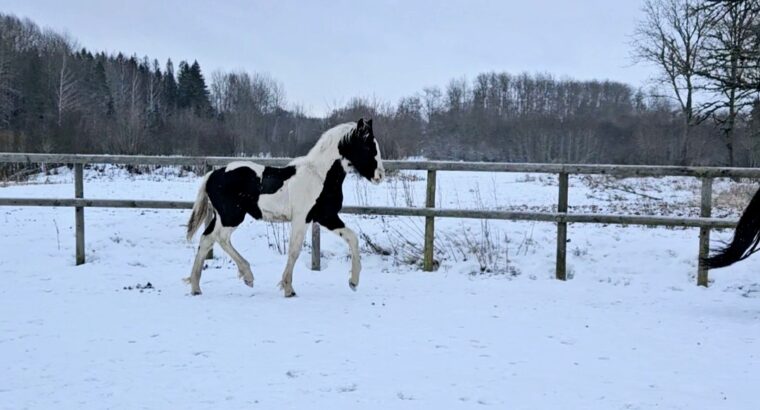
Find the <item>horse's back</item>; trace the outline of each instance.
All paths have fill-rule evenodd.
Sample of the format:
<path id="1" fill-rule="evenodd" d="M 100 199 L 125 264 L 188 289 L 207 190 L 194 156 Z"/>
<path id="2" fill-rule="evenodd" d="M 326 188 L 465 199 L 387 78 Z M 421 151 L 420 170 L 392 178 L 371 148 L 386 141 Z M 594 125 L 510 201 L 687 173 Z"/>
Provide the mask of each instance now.
<path id="1" fill-rule="evenodd" d="M 224 168 L 225 172 L 228 172 L 244 167 L 248 168 L 252 170 L 260 177 L 263 173 L 266 166 L 250 161 L 232 161 Z"/>
<path id="2" fill-rule="evenodd" d="M 265 194 L 267 195 L 275 193 L 283 187 L 288 180 L 296 174 L 296 167 L 292 165 L 290 165 L 283 167 L 272 167 L 268 166 L 264 168 L 261 180 L 261 194 Z"/>

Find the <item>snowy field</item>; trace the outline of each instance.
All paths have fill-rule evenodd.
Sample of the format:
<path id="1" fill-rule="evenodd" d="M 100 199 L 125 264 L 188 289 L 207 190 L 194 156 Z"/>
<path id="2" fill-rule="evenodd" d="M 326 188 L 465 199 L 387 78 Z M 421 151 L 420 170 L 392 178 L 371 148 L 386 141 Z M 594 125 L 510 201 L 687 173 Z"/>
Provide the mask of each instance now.
<path id="1" fill-rule="evenodd" d="M 569 225 L 568 266 L 572 281 L 554 281 L 555 226 L 551 223 L 436 220 L 438 272 L 428 274 L 418 269 L 424 222 L 420 219 L 345 216 L 346 223 L 361 234 L 364 268 L 358 293 L 348 290 L 348 250 L 342 241 L 323 231 L 323 271 L 310 271 L 308 241 L 293 275 L 297 298 L 285 299 L 276 287 L 286 260 L 281 250 L 284 226 L 248 222 L 232 236 L 237 248 L 251 262 L 256 280 L 253 290 L 244 286 L 232 261 L 218 247 L 202 278 L 203 296 L 192 297 L 181 279 L 189 274 L 195 246 L 183 240 L 189 211 L 86 209 L 86 265 L 74 266 L 73 210 L 69 208 L 2 208 L 0 215 L 0 409 L 433 409 L 466 408 L 534 409 L 758 409 L 760 370 L 760 255 L 728 269 L 713 271 L 709 289 L 695 286 L 698 230 L 591 225 Z M 621 179 L 571 177 L 570 211 L 697 216 L 698 181 L 689 178 Z M 549 211 L 556 202 L 556 178 L 547 175 L 467 173 L 438 174 L 438 206 Z M 170 168 L 135 176 L 113 167 L 86 170 L 85 197 L 194 200 L 199 179 Z M 419 206 L 424 203 L 424 175 L 407 172 L 377 186 L 350 177 L 345 187 L 348 204 Z M 63 168 L 60 173 L 0 188 L 1 197 L 73 197 L 72 174 Z M 717 181 L 715 216 L 737 217 L 737 209 L 728 206 L 729 181 Z M 716 232 L 713 240 L 728 239 L 730 232 Z M 744 206 L 749 196 L 733 199 Z"/>

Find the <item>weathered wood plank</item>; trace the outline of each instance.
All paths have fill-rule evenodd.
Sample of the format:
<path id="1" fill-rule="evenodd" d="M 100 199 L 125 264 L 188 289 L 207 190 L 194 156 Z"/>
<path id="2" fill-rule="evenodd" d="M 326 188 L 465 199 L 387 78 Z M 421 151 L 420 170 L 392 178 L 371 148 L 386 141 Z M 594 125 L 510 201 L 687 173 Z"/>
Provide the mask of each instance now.
<path id="1" fill-rule="evenodd" d="M 345 206 L 340 212 L 350 214 L 397 216 L 408 216 L 419 217 L 434 216 L 438 218 L 487 219 L 494 219 L 519 221 L 559 222 L 576 223 L 609 224 L 655 226 L 690 227 L 700 227 L 704 226 L 716 229 L 726 229 L 735 227 L 738 220 L 711 218 L 692 218 L 657 216 L 640 216 L 597 214 L 567 214 L 543 212 L 499 211 L 478 210 L 410 208 L 373 207 Z"/>
<path id="2" fill-rule="evenodd" d="M 315 271 L 321 271 L 321 248 L 320 229 L 320 225 L 314 221 L 312 224 L 312 236 L 311 243 L 312 247 L 311 252 L 311 269 Z"/>
<path id="3" fill-rule="evenodd" d="M 727 229 L 736 227 L 737 219 L 668 217 L 664 216 L 642 216 L 595 214 L 568 214 L 544 212 L 502 211 L 432 208 L 344 206 L 340 213 L 349 214 L 424 217 L 475 219 L 493 219 L 521 221 L 558 222 L 577 223 L 610 224 L 685 227 L 709 227 L 713 229 Z M 0 206 L 52 206 L 118 208 L 175 209 L 191 209 L 194 204 L 189 201 L 119 200 L 103 199 L 85 199 L 17 198 L 0 198 Z"/>
<path id="4" fill-rule="evenodd" d="M 425 226 L 423 256 L 423 270 L 429 272 L 434 270 L 434 216 L 427 216 L 425 219 Z M 426 197 L 426 208 L 430 209 L 435 208 L 436 170 L 427 170 Z"/>
<path id="5" fill-rule="evenodd" d="M 760 178 L 760 168 L 704 167 L 592 164 L 553 164 L 486 162 L 428 161 L 405 161 L 389 160 L 383 162 L 387 170 L 425 170 L 448 171 L 507 172 L 590 174 L 597 174 L 626 177 L 685 176 L 719 178 L 725 177 L 738 178 Z M 106 163 L 137 165 L 168 165 L 201 166 L 205 165 L 222 166 L 232 161 L 249 160 L 265 165 L 283 166 L 292 160 L 288 158 L 208 157 L 160 156 L 96 155 L 66 154 L 6 153 L 0 153 L 0 163 L 69 163 L 73 164 Z"/>
<path id="6" fill-rule="evenodd" d="M 702 263 L 702 261 L 709 256 L 710 228 L 708 227 L 700 227 L 699 246 L 699 258 L 698 265 L 697 284 L 700 286 L 707 287 L 709 281 L 708 274 L 709 268 Z M 700 217 L 707 218 L 711 217 L 712 199 L 712 186 L 713 180 L 710 178 L 706 178 L 702 179 L 701 196 Z"/>
<path id="7" fill-rule="evenodd" d="M 567 235 L 567 222 L 563 221 L 557 222 L 557 239 L 556 262 L 556 271 L 555 275 L 558 280 L 567 280 L 566 263 Z M 569 187 L 568 178 L 568 174 L 564 173 L 559 173 L 559 180 L 558 205 L 557 211 L 561 214 L 566 214 L 568 209 L 568 193 Z"/>
<path id="8" fill-rule="evenodd" d="M 449 171 L 549 173 L 554 174 L 566 173 L 571 174 L 584 174 L 607 175 L 618 177 L 648 177 L 671 176 L 684 176 L 722 178 L 760 178 L 760 168 L 718 167 L 651 166 L 645 165 L 584 164 L 560 164 L 467 162 L 431 161 L 384 161 L 385 169 L 400 170 L 426 170 Z"/>
<path id="9" fill-rule="evenodd" d="M 284 165 L 292 160 L 288 158 L 260 158 L 238 157 L 199 157 L 177 156 L 155 156 L 133 155 L 94 155 L 72 154 L 0 153 L 0 163 L 6 162 L 19 163 L 38 163 L 103 164 L 107 163 L 129 165 L 160 165 L 197 166 L 201 167 L 210 166 L 223 166 L 233 161 L 251 160 L 264 165 Z"/>
<path id="10" fill-rule="evenodd" d="M 157 209 L 192 209 L 193 202 L 187 201 L 169 201 L 147 200 L 100 199 L 55 198 L 54 198 L 0 198 L 0 206 L 32 206 L 55 207 L 86 207 L 109 208 L 134 208 Z"/>
<path id="11" fill-rule="evenodd" d="M 84 207 L 78 205 L 75 209 L 75 261 L 76 265 L 81 265 L 85 263 L 85 232 L 84 211 Z M 84 181 L 83 174 L 83 164 L 74 164 L 75 176 L 74 175 L 75 186 L 75 198 L 83 198 Z"/>

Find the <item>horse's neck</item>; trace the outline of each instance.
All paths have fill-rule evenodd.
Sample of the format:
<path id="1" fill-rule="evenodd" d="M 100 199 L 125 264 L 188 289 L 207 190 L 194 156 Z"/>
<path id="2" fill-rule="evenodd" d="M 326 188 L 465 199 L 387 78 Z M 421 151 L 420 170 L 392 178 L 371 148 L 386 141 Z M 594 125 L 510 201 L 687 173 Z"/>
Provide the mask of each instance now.
<path id="1" fill-rule="evenodd" d="M 324 182 L 329 172 L 336 162 L 337 161 L 341 161 L 341 168 L 343 168 L 342 163 L 342 157 L 339 153 L 337 147 L 318 152 L 311 152 L 305 156 L 297 158 L 291 163 L 294 165 L 299 165 L 305 167 L 318 176 L 319 179 Z"/>

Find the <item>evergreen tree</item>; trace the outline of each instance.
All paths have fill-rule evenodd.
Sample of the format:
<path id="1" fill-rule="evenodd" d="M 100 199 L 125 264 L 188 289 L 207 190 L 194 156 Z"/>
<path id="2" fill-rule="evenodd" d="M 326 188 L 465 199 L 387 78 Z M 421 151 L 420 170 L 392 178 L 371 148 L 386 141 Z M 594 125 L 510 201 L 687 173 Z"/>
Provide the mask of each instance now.
<path id="1" fill-rule="evenodd" d="M 164 103 L 167 112 L 169 112 L 177 107 L 178 103 L 178 88 L 175 76 L 173 64 L 171 59 L 168 59 L 166 65 L 165 71 L 162 84 L 162 100 Z"/>
<path id="2" fill-rule="evenodd" d="M 212 114 L 212 110 L 209 96 L 209 92 L 207 87 L 199 65 L 197 61 L 190 65 L 184 61 L 180 63 L 180 70 L 178 78 L 178 107 L 183 108 L 192 109 L 195 114 L 199 116 L 208 116 Z"/>
<path id="3" fill-rule="evenodd" d="M 85 110 L 90 117 L 109 116 L 113 114 L 113 99 L 107 81 L 104 63 L 105 57 L 98 55 L 97 58 L 84 50 L 79 55 L 83 81 L 82 82 Z"/>
<path id="4" fill-rule="evenodd" d="M 108 84 L 105 68 L 103 61 L 99 60 L 96 64 L 94 72 L 94 79 L 93 77 L 96 98 L 95 102 L 99 111 L 107 116 L 112 116 L 114 113 L 114 103 L 112 94 Z"/>
<path id="5" fill-rule="evenodd" d="M 177 104 L 178 108 L 187 108 L 191 106 L 192 92 L 192 83 L 189 66 L 186 61 L 181 61 L 179 64 L 178 82 L 177 91 Z"/>
<path id="6" fill-rule="evenodd" d="M 53 96 L 46 84 L 46 77 L 43 69 L 44 65 L 43 60 L 36 49 L 31 49 L 25 56 L 19 78 L 18 86 L 23 91 L 16 116 L 17 120 L 16 126 L 21 130 L 28 132 L 33 141 L 33 149 L 39 149 L 38 139 L 51 115 Z"/>

